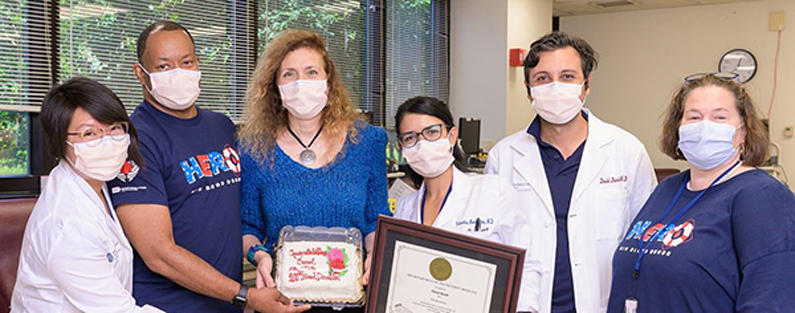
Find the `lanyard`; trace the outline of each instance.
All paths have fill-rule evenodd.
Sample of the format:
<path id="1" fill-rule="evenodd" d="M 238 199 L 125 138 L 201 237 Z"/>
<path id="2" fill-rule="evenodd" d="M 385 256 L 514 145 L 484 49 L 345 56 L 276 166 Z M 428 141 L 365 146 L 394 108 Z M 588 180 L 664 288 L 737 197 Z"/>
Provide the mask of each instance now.
<path id="1" fill-rule="evenodd" d="M 425 197 L 427 193 L 427 188 L 424 194 L 423 192 L 423 195 L 421 205 L 420 220 L 420 224 L 424 224 L 424 215 Z M 436 214 L 438 218 L 438 214 L 440 214 L 452 190 L 452 181 L 451 183 L 443 201 L 441 204 L 439 211 L 440 212 Z"/>
<path id="2" fill-rule="evenodd" d="M 645 252 L 662 232 L 670 225 L 674 224 L 676 220 L 689 211 L 700 198 L 713 186 L 731 172 L 736 169 L 741 162 L 739 161 L 725 171 L 712 182 L 707 188 L 702 191 L 692 200 L 688 203 L 673 217 L 669 223 L 657 230 L 653 237 L 648 242 L 644 248 L 643 245 L 643 233 L 639 239 L 639 249 L 638 256 L 633 269 L 633 282 L 639 278 L 641 265 Z M 684 180 L 678 190 L 673 199 L 665 211 L 659 219 L 650 225 L 652 227 L 663 221 L 668 215 L 680 198 L 690 179 L 690 175 L 686 175 Z"/>

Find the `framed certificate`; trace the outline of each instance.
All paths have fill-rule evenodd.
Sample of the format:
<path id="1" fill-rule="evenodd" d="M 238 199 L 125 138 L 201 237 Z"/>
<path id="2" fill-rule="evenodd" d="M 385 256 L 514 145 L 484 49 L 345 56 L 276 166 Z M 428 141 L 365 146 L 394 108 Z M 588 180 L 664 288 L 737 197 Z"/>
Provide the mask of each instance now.
<path id="1" fill-rule="evenodd" d="M 372 264 L 370 283 L 367 289 L 366 313 L 423 313 L 428 312 L 441 313 L 466 312 L 489 313 L 514 313 L 518 299 L 525 249 L 509 246 L 411 222 L 379 215 L 373 254 L 375 258 Z"/>

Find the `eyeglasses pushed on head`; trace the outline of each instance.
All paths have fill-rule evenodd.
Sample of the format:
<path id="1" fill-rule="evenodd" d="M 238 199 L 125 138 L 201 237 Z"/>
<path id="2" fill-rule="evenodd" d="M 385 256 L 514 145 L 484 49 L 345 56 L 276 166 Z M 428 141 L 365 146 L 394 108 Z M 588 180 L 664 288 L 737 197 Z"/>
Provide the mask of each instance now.
<path id="1" fill-rule="evenodd" d="M 713 76 L 720 79 L 728 80 L 733 81 L 737 83 L 741 83 L 740 75 L 736 73 L 726 72 L 713 72 L 711 73 L 698 73 L 689 75 L 684 78 L 684 82 L 690 82 L 699 80 L 707 76 Z"/>

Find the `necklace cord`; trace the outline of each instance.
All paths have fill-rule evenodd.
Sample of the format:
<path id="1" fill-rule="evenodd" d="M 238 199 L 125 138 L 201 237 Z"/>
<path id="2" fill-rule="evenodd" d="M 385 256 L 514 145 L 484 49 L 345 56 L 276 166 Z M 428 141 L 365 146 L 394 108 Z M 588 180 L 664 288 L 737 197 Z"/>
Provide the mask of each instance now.
<path id="1" fill-rule="evenodd" d="M 297 135 L 296 135 L 288 124 L 287 127 L 289 132 L 298 142 L 303 148 L 308 150 L 319 136 L 323 129 L 324 124 L 323 126 L 322 124 L 321 126 L 317 132 L 308 145 L 305 145 Z"/>

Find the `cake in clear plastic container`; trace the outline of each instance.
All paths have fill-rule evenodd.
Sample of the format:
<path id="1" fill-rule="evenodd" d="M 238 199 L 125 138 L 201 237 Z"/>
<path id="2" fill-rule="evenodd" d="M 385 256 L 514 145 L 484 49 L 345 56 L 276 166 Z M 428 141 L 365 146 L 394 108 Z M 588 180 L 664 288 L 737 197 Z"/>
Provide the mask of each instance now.
<path id="1" fill-rule="evenodd" d="M 364 305 L 364 293 L 362 283 L 363 264 L 362 235 L 357 228 L 325 227 L 285 226 L 281 231 L 276 253 L 275 280 L 278 289 L 291 300 L 301 303 L 309 303 L 315 306 L 326 306 L 338 309 L 346 307 L 359 307 Z"/>

